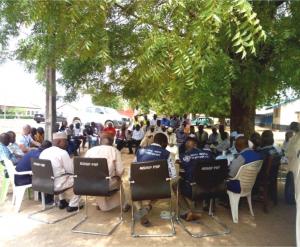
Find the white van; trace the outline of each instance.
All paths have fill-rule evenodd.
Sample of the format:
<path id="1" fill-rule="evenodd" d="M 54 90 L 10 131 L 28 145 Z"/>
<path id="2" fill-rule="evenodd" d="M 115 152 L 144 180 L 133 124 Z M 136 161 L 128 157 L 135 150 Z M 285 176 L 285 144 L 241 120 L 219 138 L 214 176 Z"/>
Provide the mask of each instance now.
<path id="1" fill-rule="evenodd" d="M 109 123 L 111 122 L 115 128 L 119 128 L 121 127 L 123 123 L 129 124 L 130 120 L 127 116 L 124 116 L 119 113 L 115 109 L 107 107 L 101 106 L 87 106 L 82 109 L 78 112 L 77 116 L 73 116 L 72 120 L 69 122 L 79 121 L 83 124 L 90 123 L 92 122 L 99 123 L 105 126 Z"/>

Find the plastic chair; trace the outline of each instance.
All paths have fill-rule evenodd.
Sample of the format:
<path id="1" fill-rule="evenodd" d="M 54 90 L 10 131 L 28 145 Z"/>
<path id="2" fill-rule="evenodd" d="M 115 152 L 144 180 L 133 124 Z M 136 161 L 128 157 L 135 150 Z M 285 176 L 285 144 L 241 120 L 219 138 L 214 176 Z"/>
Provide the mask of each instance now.
<path id="1" fill-rule="evenodd" d="M 227 193 L 229 197 L 233 221 L 234 223 L 238 223 L 238 209 L 239 201 L 241 197 L 247 197 L 248 202 L 251 215 L 254 216 L 252 205 L 251 195 L 253 186 L 255 182 L 257 175 L 259 172 L 261 168 L 263 160 L 258 160 L 245 165 L 241 166 L 236 176 L 230 180 L 238 180 L 240 184 L 241 189 L 241 193 L 235 193 L 231 191 L 227 190 Z"/>
<path id="2" fill-rule="evenodd" d="M 225 187 L 224 185 L 228 172 L 228 164 L 227 160 L 215 160 L 210 162 L 208 161 L 201 161 L 194 164 L 193 173 L 193 178 L 194 182 L 189 184 L 191 187 L 196 186 L 200 188 L 200 193 L 196 189 L 192 189 L 192 198 L 189 198 L 193 201 L 199 201 L 205 199 L 210 199 L 209 211 L 209 215 L 219 226 L 223 228 L 223 231 L 217 231 L 203 232 L 193 233 L 190 231 L 188 229 L 180 218 L 179 215 L 179 201 L 178 197 L 179 189 L 179 182 L 177 185 L 177 205 L 176 220 L 185 231 L 191 236 L 196 238 L 200 238 L 209 236 L 213 236 L 224 235 L 230 233 L 230 231 L 227 226 L 214 216 L 213 209 L 212 211 L 214 201 L 216 197 L 222 196 Z M 182 180 L 182 182 L 188 182 L 183 180 Z"/>
<path id="3" fill-rule="evenodd" d="M 8 179 L 5 175 L 5 167 L 3 163 L 3 166 L 1 161 L 0 163 L 0 169 L 1 183 L 0 200 L 0 204 L 4 202 L 5 202 L 7 195 L 10 182 L 9 177 Z"/>
<path id="4" fill-rule="evenodd" d="M 107 236 L 112 234 L 115 230 L 120 224 L 123 220 L 122 199 L 122 184 L 121 180 L 119 189 L 120 193 L 120 216 L 118 221 L 113 225 L 111 229 L 106 232 L 102 232 L 88 231 L 77 230 L 77 228 L 85 222 L 88 218 L 88 211 L 87 196 L 110 196 L 117 192 L 118 190 L 111 191 L 109 188 L 109 180 L 112 179 L 109 175 L 107 160 L 103 158 L 84 158 L 74 157 L 74 193 L 77 195 L 85 195 L 85 214 L 83 219 L 72 228 L 72 232 L 78 233 Z"/>
<path id="5" fill-rule="evenodd" d="M 8 159 L 4 159 L 4 163 L 8 173 L 10 182 L 12 184 L 13 190 L 12 203 L 15 208 L 16 212 L 19 212 L 20 210 L 23 199 L 26 189 L 31 188 L 33 184 L 29 184 L 20 186 L 16 186 L 15 183 L 14 178 L 15 180 L 15 175 L 30 175 L 33 173 L 30 171 L 22 172 L 18 172 L 15 170 L 15 166 L 13 165 L 12 161 Z"/>
<path id="6" fill-rule="evenodd" d="M 73 187 L 71 187 L 60 191 L 54 191 L 54 183 L 55 177 L 54 177 L 52 165 L 50 160 L 41 159 L 35 158 L 31 158 L 32 176 L 32 186 L 33 190 L 41 192 L 42 196 L 42 203 L 43 209 L 32 213 L 29 216 L 30 219 L 44 223 L 49 224 L 53 224 L 73 216 L 77 214 L 78 212 L 73 213 L 51 221 L 42 219 L 36 217 L 36 215 L 49 210 L 56 206 L 56 202 L 52 205 L 54 206 L 46 207 L 45 200 L 45 193 L 54 195 L 54 197 L 60 194 Z M 58 177 L 62 177 L 71 174 L 64 174 Z"/>
<path id="7" fill-rule="evenodd" d="M 157 161 L 138 162 L 132 163 L 130 169 L 130 180 L 131 198 L 132 202 L 135 201 L 150 200 L 165 199 L 169 199 L 169 205 L 170 215 L 172 212 L 172 205 L 171 190 L 170 183 L 171 179 L 169 176 L 168 165 L 166 160 L 155 160 Z M 134 206 L 131 206 L 132 212 L 131 237 L 170 237 L 175 235 L 175 229 L 173 219 L 173 217 L 170 217 L 171 229 L 171 233 L 161 234 L 137 234 L 135 231 L 135 227 Z"/>

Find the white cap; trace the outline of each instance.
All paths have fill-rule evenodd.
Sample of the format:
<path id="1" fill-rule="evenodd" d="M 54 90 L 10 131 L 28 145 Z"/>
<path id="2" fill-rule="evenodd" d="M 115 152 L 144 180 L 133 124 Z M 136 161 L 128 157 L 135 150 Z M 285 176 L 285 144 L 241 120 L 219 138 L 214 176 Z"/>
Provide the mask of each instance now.
<path id="1" fill-rule="evenodd" d="M 65 132 L 55 132 L 57 133 L 53 133 L 53 140 L 62 139 L 67 139 L 67 136 Z"/>

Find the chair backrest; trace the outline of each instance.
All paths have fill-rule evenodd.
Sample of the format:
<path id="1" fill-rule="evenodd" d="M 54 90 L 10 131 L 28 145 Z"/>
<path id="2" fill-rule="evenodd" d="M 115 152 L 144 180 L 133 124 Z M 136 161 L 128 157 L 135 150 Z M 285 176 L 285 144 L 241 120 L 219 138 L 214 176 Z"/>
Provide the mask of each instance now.
<path id="1" fill-rule="evenodd" d="M 32 190 L 37 191 L 49 194 L 54 194 L 54 177 L 52 165 L 50 160 L 34 158 L 31 158 L 32 178 Z"/>
<path id="2" fill-rule="evenodd" d="M 208 191 L 213 190 L 221 184 L 224 183 L 226 176 L 227 178 L 228 170 L 228 164 L 227 160 L 223 159 L 220 160 L 204 161 L 200 161 L 195 164 L 194 167 L 193 171 L 194 181 L 196 184 L 202 188 L 206 189 Z"/>
<path id="3" fill-rule="evenodd" d="M 110 196 L 109 185 L 109 172 L 106 158 L 84 158 L 74 157 L 74 184 L 73 188 L 76 195 L 102 196 Z"/>
<path id="4" fill-rule="evenodd" d="M 241 193 L 242 194 L 252 193 L 251 192 L 253 187 L 256 180 L 256 178 L 262 166 L 263 161 L 262 160 L 258 160 L 241 166 L 235 178 L 236 179 L 240 181 Z"/>
<path id="5" fill-rule="evenodd" d="M 12 161 L 8 159 L 4 159 L 3 161 L 6 169 L 8 173 L 9 177 L 10 180 L 13 186 L 15 186 L 14 180 L 15 178 L 15 174 L 16 172 L 15 167 L 12 162 Z"/>
<path id="6" fill-rule="evenodd" d="M 156 161 L 139 162 L 135 162 L 131 164 L 130 171 L 130 177 L 131 195 L 133 201 L 147 200 L 162 199 L 171 197 L 170 181 L 168 168 L 168 164 L 166 160 L 154 160 Z"/>

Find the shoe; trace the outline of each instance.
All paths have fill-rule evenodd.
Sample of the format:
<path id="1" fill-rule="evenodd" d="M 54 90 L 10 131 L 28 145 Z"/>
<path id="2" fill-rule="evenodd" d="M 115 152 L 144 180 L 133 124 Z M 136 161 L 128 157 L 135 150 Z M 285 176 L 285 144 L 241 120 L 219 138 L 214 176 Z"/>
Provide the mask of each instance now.
<path id="1" fill-rule="evenodd" d="M 66 209 L 67 212 L 73 212 L 78 210 L 78 207 L 72 207 L 68 206 Z M 79 206 L 79 209 L 82 209 L 83 207 L 83 205 Z"/>
<path id="2" fill-rule="evenodd" d="M 64 199 L 62 200 L 60 200 L 59 203 L 59 209 L 66 209 L 64 208 L 68 207 L 68 202 Z"/>
<path id="3" fill-rule="evenodd" d="M 125 212 L 128 212 L 131 208 L 131 204 L 130 206 L 127 202 L 123 207 L 123 212 L 127 213 Z"/>
<path id="4" fill-rule="evenodd" d="M 141 225 L 145 227 L 150 227 L 153 225 L 151 223 L 146 216 L 143 216 L 140 220 Z"/>

